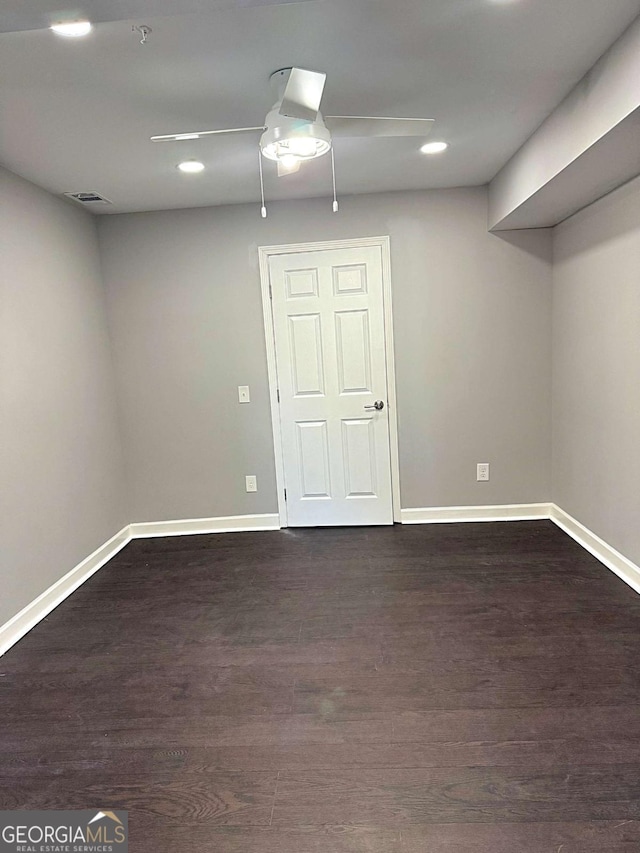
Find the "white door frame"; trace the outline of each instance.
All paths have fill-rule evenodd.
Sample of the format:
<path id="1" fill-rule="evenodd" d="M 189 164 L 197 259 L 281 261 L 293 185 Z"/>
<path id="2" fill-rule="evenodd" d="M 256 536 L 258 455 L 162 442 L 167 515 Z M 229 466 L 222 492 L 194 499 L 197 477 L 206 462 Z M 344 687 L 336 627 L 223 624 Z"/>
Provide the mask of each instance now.
<path id="1" fill-rule="evenodd" d="M 381 236 L 274 246 L 258 247 L 269 387 L 277 488 L 278 510 L 281 528 L 288 526 L 287 507 L 285 499 L 285 482 L 278 394 L 278 384 L 272 304 L 270 296 L 269 258 L 276 255 L 349 248 L 379 247 L 381 252 L 383 291 L 386 366 L 387 370 L 387 393 L 393 516 L 395 522 L 401 522 L 397 413 L 392 313 L 391 285 L 390 236 Z"/>

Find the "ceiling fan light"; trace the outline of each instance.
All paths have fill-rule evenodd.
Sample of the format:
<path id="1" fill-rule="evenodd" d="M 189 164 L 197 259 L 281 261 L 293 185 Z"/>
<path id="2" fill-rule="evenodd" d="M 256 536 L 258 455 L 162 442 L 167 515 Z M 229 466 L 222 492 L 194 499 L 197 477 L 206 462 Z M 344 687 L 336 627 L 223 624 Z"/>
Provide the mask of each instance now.
<path id="1" fill-rule="evenodd" d="M 294 156 L 301 159 L 317 157 L 317 140 L 310 137 L 293 137 L 287 141 L 288 154 L 284 156 Z"/>
<path id="2" fill-rule="evenodd" d="M 286 169 L 292 169 L 299 163 L 299 158 L 293 154 L 287 153 L 279 157 L 278 162 Z"/>
<path id="3" fill-rule="evenodd" d="M 268 159 L 283 162 L 292 159 L 296 161 L 313 159 L 322 156 L 328 152 L 331 146 L 329 140 L 308 138 L 304 139 L 292 138 L 269 143 L 261 147 L 263 155 Z"/>
<path id="4" fill-rule="evenodd" d="M 280 115 L 275 109 L 267 116 L 266 129 L 260 140 L 260 147 L 264 157 L 271 160 L 281 161 L 283 156 L 293 156 L 300 160 L 307 160 L 322 156 L 331 150 L 331 136 L 323 121 L 305 122 Z"/>
<path id="5" fill-rule="evenodd" d="M 56 33 L 68 37 L 80 37 L 86 35 L 91 31 L 92 27 L 91 23 L 88 21 L 76 21 L 72 22 L 60 23 L 51 26 L 50 29 Z"/>

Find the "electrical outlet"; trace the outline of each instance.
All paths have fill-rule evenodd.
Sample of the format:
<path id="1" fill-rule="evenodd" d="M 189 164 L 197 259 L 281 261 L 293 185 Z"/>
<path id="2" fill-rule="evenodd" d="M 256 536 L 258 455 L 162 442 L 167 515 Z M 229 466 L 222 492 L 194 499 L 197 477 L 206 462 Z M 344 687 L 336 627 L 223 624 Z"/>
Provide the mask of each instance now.
<path id="1" fill-rule="evenodd" d="M 489 463 L 477 463 L 477 481 L 489 481 Z"/>
<path id="2" fill-rule="evenodd" d="M 247 475 L 245 479 L 246 481 L 246 492 L 257 492 L 257 479 L 256 475 Z"/>
<path id="3" fill-rule="evenodd" d="M 238 393 L 239 403 L 250 403 L 250 395 L 249 386 L 238 386 Z"/>

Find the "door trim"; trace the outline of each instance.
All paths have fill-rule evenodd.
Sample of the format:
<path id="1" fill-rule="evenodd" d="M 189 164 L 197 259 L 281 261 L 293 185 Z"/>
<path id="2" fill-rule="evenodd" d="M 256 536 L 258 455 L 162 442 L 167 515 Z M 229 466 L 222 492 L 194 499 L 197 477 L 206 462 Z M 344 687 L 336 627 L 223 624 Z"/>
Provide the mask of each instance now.
<path id="1" fill-rule="evenodd" d="M 284 495 L 285 483 L 281 430 L 277 392 L 278 384 L 272 305 L 270 296 L 269 261 L 270 256 L 336 249 L 374 247 L 380 248 L 382 269 L 387 390 L 393 518 L 395 522 L 401 522 L 397 409 L 392 311 L 390 236 L 380 236 L 284 245 L 258 247 L 263 314 L 266 349 L 277 489 L 278 511 L 281 527 L 288 527 L 287 507 Z"/>

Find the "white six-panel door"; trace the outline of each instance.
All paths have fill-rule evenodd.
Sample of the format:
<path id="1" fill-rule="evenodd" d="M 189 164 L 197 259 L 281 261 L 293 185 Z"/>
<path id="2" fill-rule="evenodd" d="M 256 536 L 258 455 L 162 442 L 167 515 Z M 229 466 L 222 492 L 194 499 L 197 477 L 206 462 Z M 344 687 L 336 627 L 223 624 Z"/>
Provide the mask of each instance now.
<path id="1" fill-rule="evenodd" d="M 298 526 L 392 524 L 393 518 L 381 249 L 372 247 L 330 249 L 269 256 L 269 271 L 279 399 L 279 412 L 288 524 Z"/>

